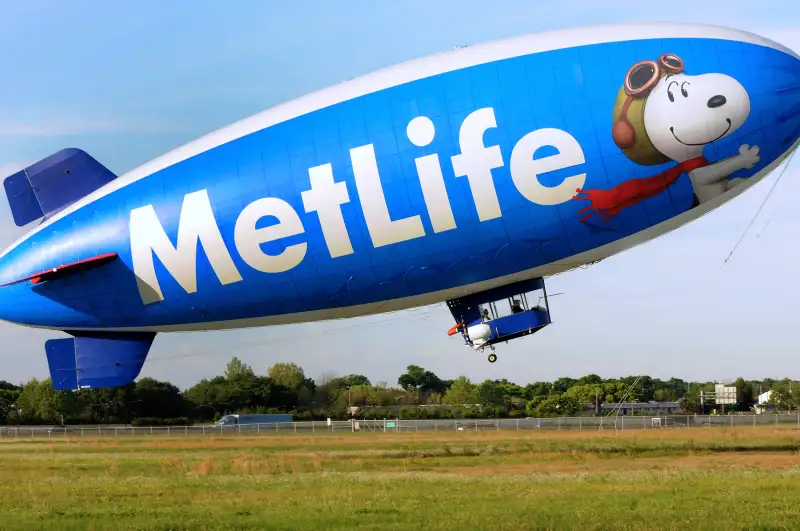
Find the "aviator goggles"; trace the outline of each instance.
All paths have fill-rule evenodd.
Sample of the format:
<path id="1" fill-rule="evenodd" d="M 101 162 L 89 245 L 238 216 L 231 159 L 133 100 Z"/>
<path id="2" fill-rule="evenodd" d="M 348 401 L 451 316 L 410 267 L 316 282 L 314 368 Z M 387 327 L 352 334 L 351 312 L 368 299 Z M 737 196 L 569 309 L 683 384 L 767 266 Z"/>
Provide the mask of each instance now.
<path id="1" fill-rule="evenodd" d="M 658 61 L 646 60 L 634 64 L 627 72 L 624 83 L 624 89 L 627 95 L 621 109 L 620 114 L 612 129 L 612 138 L 621 149 L 628 149 L 634 146 L 636 141 L 635 130 L 628 120 L 627 116 L 628 110 L 634 99 L 641 97 L 655 86 L 659 81 L 662 74 L 676 74 L 684 72 L 684 62 L 675 54 L 664 54 L 659 57 Z"/>
<path id="2" fill-rule="evenodd" d="M 671 74 L 677 74 L 683 72 L 684 68 L 683 60 L 676 55 L 672 54 L 664 54 L 659 57 L 658 61 L 647 60 L 641 61 L 633 65 L 628 71 L 625 78 L 624 89 L 629 96 L 634 97 L 651 89 L 656 85 L 660 78 L 662 73 Z"/>

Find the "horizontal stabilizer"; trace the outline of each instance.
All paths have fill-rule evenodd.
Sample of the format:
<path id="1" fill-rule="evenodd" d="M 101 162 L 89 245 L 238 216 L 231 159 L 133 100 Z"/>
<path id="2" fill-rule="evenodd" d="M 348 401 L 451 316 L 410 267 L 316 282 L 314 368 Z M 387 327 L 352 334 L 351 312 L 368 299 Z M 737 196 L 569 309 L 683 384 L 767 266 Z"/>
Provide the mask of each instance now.
<path id="1" fill-rule="evenodd" d="M 28 276 L 5 283 L 0 285 L 2 287 L 13 284 L 29 281 L 33 284 L 37 284 L 83 272 L 102 266 L 116 259 L 118 255 L 115 253 L 107 253 L 79 261 L 57 266 Z"/>
<path id="2" fill-rule="evenodd" d="M 47 217 L 87 195 L 116 178 L 117 176 L 81 149 L 69 148 L 60 151 L 6 178 L 4 185 L 10 208 L 16 225 L 23 226 L 42 217 Z"/>
<path id="3" fill-rule="evenodd" d="M 147 332 L 139 333 L 104 333 L 74 332 L 72 338 L 49 340 L 44 344 L 53 386 L 57 390 L 74 390 L 124 386 L 134 381 L 140 372 L 156 334 Z"/>

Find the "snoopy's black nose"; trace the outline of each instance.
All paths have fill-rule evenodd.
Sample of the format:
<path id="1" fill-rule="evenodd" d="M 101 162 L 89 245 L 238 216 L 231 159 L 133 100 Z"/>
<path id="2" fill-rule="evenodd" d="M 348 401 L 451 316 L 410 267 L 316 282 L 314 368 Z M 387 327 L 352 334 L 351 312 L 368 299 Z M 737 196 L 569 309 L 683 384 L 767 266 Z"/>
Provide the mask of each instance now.
<path id="1" fill-rule="evenodd" d="M 727 101 L 725 97 L 721 95 L 715 95 L 709 99 L 707 104 L 709 108 L 715 108 L 723 106 Z"/>

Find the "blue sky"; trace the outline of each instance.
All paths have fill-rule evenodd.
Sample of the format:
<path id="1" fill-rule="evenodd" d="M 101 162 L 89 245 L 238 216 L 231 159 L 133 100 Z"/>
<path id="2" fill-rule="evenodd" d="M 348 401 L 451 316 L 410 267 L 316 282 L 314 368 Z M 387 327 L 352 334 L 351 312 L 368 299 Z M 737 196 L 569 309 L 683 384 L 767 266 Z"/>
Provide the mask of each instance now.
<path id="1" fill-rule="evenodd" d="M 462 45 L 538 31 L 595 24 L 658 20 L 709 23 L 753 31 L 800 51 L 800 5 L 795 1 L 674 1 L 661 5 L 643 1 L 596 2 L 589 0 L 560 2 L 445 0 L 301 2 L 239 1 L 234 4 L 143 0 L 126 4 L 84 0 L 79 5 L 53 1 L 28 0 L 0 4 L 0 53 L 4 82 L 0 84 L 0 179 L 64 147 L 81 147 L 119 174 L 203 134 L 293 97 L 391 64 Z M 443 377 L 506 378 L 520 383 L 595 372 L 605 377 L 643 373 L 665 378 L 712 379 L 799 376 L 795 302 L 800 296 L 800 284 L 796 280 L 799 226 L 792 202 L 800 190 L 800 159 L 788 170 L 746 238 L 724 269 L 722 263 L 765 197 L 778 172 L 715 212 L 666 236 L 593 266 L 549 279 L 548 292 L 562 294 L 551 299 L 554 324 L 533 337 L 500 346 L 495 365 L 444 333 L 453 322 L 445 305 L 345 321 L 220 332 L 166 334 L 158 337 L 141 375 L 170 380 L 182 387 L 221 372 L 231 355 L 236 355 L 261 372 L 278 361 L 295 361 L 310 375 L 357 372 L 392 384 L 408 364 L 422 365 Z M 61 334 L 0 323 L 0 379 L 15 381 L 48 376 L 43 341 Z M 9 245 L 24 232 L 13 224 L 6 202 L 0 200 L 0 248 Z"/>

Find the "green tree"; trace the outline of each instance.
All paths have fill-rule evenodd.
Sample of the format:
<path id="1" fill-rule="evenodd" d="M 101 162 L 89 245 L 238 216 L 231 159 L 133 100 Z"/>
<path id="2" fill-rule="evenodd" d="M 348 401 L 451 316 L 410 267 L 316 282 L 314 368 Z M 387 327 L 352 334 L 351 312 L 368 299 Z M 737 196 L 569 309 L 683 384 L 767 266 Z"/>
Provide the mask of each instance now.
<path id="1" fill-rule="evenodd" d="M 756 402 L 756 398 L 752 383 L 746 381 L 740 377 L 735 382 L 737 398 L 737 402 L 736 406 L 737 410 L 742 412 L 751 411 Z"/>
<path id="2" fill-rule="evenodd" d="M 576 396 L 565 393 L 558 395 L 552 395 L 548 397 L 536 397 L 540 400 L 534 408 L 528 407 L 529 414 L 538 417 L 567 416 L 573 415 L 584 407 L 584 405 Z"/>
<path id="3" fill-rule="evenodd" d="M 464 376 L 461 376 L 455 379 L 444 395 L 443 400 L 444 404 L 456 405 L 469 404 L 476 404 L 478 401 L 476 390 L 476 386 L 472 384 L 470 380 Z"/>
<path id="4" fill-rule="evenodd" d="M 552 385 L 552 393 L 556 394 L 560 394 L 566 392 L 570 388 L 578 382 L 573 378 L 566 377 L 562 377 L 555 381 Z"/>
<path id="5" fill-rule="evenodd" d="M 0 423 L 8 423 L 11 418 L 15 416 L 16 408 L 16 403 L 20 395 L 21 387 L 9 383 L 4 381 L 0 381 Z"/>
<path id="6" fill-rule="evenodd" d="M 421 367 L 414 365 L 409 365 L 407 368 L 407 372 L 401 375 L 398 379 L 398 383 L 404 390 L 417 389 L 421 387 L 424 382 L 425 374 L 425 370 Z"/>
<path id="7" fill-rule="evenodd" d="M 302 368 L 293 363 L 277 363 L 268 369 L 268 375 L 274 384 L 285 388 L 290 392 L 295 394 L 296 398 L 295 402 L 301 404 L 307 404 L 313 401 L 316 389 L 316 383 L 311 379 L 306 377 Z"/>
<path id="8" fill-rule="evenodd" d="M 250 366 L 244 363 L 236 357 L 233 357 L 226 367 L 225 374 L 225 378 L 230 380 L 247 376 L 253 376 L 254 372 Z"/>
<path id="9" fill-rule="evenodd" d="M 504 379 L 495 381 L 502 393 L 506 397 L 517 397 L 522 398 L 525 393 L 525 389 L 518 385 L 511 382 L 504 378 Z"/>
<path id="10" fill-rule="evenodd" d="M 296 390 L 304 385 L 306 378 L 303 370 L 297 365 L 293 363 L 277 363 L 268 369 L 268 375 L 276 384 L 281 385 L 291 390 Z"/>
<path id="11" fill-rule="evenodd" d="M 553 388 L 553 384 L 549 382 L 535 382 L 537 383 L 527 384 L 523 389 L 523 399 L 531 400 L 535 397 L 539 396 L 543 397 L 547 396 L 551 394 Z"/>
<path id="12" fill-rule="evenodd" d="M 349 374 L 337 379 L 340 386 L 370 386 L 371 384 L 370 380 L 366 376 L 358 374 Z"/>
<path id="13" fill-rule="evenodd" d="M 441 379 L 431 371 L 427 371 L 421 367 L 414 365 L 407 366 L 407 372 L 398 378 L 398 383 L 405 391 L 417 390 L 426 396 L 432 393 L 444 393 L 448 388 L 450 383 Z"/>
<path id="14" fill-rule="evenodd" d="M 603 382 L 600 376 L 595 374 L 591 374 L 586 376 L 581 377 L 576 383 L 576 385 L 601 384 Z"/>
<path id="15" fill-rule="evenodd" d="M 479 403 L 483 405 L 502 405 L 504 401 L 503 389 L 496 381 L 487 380 L 477 386 L 476 392 Z"/>
<path id="16" fill-rule="evenodd" d="M 40 380 L 34 378 L 23 385 L 17 403 L 20 419 L 24 422 L 38 423 L 37 422 L 52 424 L 57 422 L 60 423 L 60 415 L 57 409 L 59 401 L 57 394 L 51 383 L 50 379 Z"/>
<path id="17" fill-rule="evenodd" d="M 133 409 L 138 417 L 147 417 L 152 418 L 159 417 L 169 419 L 173 419 L 189 415 L 187 403 L 179 388 L 168 382 L 156 380 L 152 378 L 143 378 L 136 383 L 133 393 Z"/>
<path id="18" fill-rule="evenodd" d="M 136 408 L 140 403 L 134 397 L 135 382 L 125 386 L 119 387 L 82 390 L 78 393 L 80 404 L 72 404 L 73 411 L 82 410 L 74 416 L 79 417 L 81 422 L 100 422 L 104 423 L 123 422 L 127 423 L 131 419 L 137 417 Z"/>
<path id="19" fill-rule="evenodd" d="M 686 414 L 702 414 L 701 402 L 700 401 L 699 390 L 693 390 L 682 397 L 679 401 L 682 412 Z"/>
<path id="20" fill-rule="evenodd" d="M 226 402 L 227 394 L 228 380 L 223 376 L 218 376 L 210 380 L 208 379 L 203 379 L 183 393 L 184 397 L 190 405 L 194 408 L 196 417 L 200 419 L 214 418 L 228 412 L 231 405 Z"/>
<path id="21" fill-rule="evenodd" d="M 769 402 L 778 406 L 779 409 L 789 411 L 797 409 L 797 404 L 795 401 L 794 391 L 798 388 L 790 379 L 786 378 L 775 382 L 771 389 L 772 393 Z"/>

